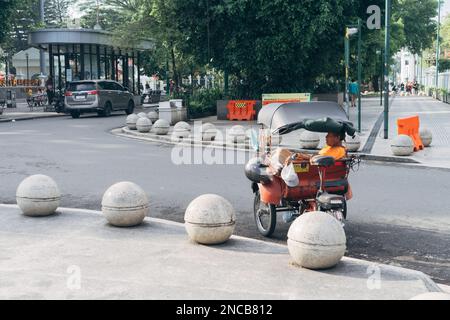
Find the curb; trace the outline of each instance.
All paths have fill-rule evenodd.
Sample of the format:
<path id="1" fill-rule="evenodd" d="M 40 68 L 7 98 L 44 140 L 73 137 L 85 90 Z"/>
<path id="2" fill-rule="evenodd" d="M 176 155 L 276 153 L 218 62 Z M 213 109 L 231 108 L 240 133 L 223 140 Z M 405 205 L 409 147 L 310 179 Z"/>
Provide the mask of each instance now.
<path id="1" fill-rule="evenodd" d="M 172 141 L 171 134 L 163 135 L 159 135 L 153 134 L 150 136 L 146 136 L 145 137 L 146 133 L 141 133 L 134 130 L 131 130 L 125 127 L 121 127 L 111 130 L 110 132 L 115 135 L 134 139 L 144 141 L 154 142 L 167 144 L 171 145 L 191 147 L 210 147 L 214 148 L 245 152 L 254 150 L 248 145 L 244 144 L 235 144 L 231 145 L 226 142 L 208 141 L 183 140 L 177 141 Z"/>
<path id="2" fill-rule="evenodd" d="M 216 143 L 209 141 L 202 142 L 198 141 L 182 142 L 184 141 L 175 142 L 170 140 L 170 135 L 162 136 L 155 135 L 149 136 L 144 136 L 146 133 L 140 133 L 125 127 L 121 127 L 111 130 L 112 134 L 124 137 L 145 141 L 161 143 L 182 146 L 205 147 L 210 147 L 241 151 L 254 151 L 249 145 L 231 145 L 225 142 L 223 143 Z M 383 156 L 364 153 L 359 153 L 351 152 L 350 155 L 359 155 L 363 159 L 369 161 L 376 161 L 409 164 L 421 164 L 421 162 L 412 159 L 392 156 Z M 310 154 L 316 154 L 317 150 L 298 149 L 299 151 Z"/>
<path id="3" fill-rule="evenodd" d="M 45 118 L 50 118 L 63 116 L 64 115 L 57 114 L 56 115 L 52 115 L 34 116 L 25 117 L 13 118 L 0 118 L 0 123 L 3 122 L 9 122 L 18 121 L 31 120 Z"/>

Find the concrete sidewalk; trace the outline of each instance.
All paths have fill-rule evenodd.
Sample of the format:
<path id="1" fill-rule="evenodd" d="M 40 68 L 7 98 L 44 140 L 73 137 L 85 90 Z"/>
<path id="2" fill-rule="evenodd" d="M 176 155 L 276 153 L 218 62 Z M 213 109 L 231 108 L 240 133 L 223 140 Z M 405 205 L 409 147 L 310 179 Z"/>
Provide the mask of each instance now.
<path id="1" fill-rule="evenodd" d="M 272 299 L 409 299 L 424 292 L 443 292 L 429 277 L 420 272 L 344 257 L 340 263 L 332 269 L 317 271 L 305 269 L 292 265 L 286 246 L 234 236 L 225 244 L 213 246 L 200 245 L 190 242 L 182 224 L 147 217 L 142 225 L 132 228 L 118 228 L 108 225 L 100 212 L 84 210 L 59 208 L 54 216 L 35 218 L 24 216 L 15 205 L 0 205 L 0 299 L 191 299 L 195 300 L 210 299 Z"/>
<path id="2" fill-rule="evenodd" d="M 388 133 L 389 139 L 383 139 L 383 124 L 381 127 L 373 147 L 371 153 L 381 156 L 386 155 L 392 156 L 390 145 L 391 140 L 397 136 L 397 119 L 407 117 L 419 115 L 420 128 L 427 128 L 432 132 L 433 138 L 431 145 L 428 148 L 415 152 L 410 156 L 400 158 L 409 158 L 423 165 L 431 167 L 450 168 L 450 105 L 434 99 L 430 97 L 396 97 L 389 111 L 389 129 Z"/>
<path id="3" fill-rule="evenodd" d="M 16 108 L 5 108 L 2 115 L 0 115 L 0 122 L 7 122 L 14 121 L 29 120 L 41 118 L 58 117 L 66 115 L 64 114 L 53 112 L 47 112 L 43 111 L 43 107 L 33 108 L 35 109 L 31 110 L 26 102 L 18 102 Z"/>

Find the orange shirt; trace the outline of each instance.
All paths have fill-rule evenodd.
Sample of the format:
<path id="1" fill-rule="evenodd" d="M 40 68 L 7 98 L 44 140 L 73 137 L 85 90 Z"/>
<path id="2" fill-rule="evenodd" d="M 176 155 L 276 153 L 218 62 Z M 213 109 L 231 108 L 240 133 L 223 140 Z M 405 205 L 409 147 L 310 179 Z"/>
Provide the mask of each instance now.
<path id="1" fill-rule="evenodd" d="M 343 158 L 346 156 L 346 151 L 345 147 L 339 146 L 335 147 L 325 146 L 324 148 L 319 151 L 319 155 L 326 156 L 330 156 L 334 158 L 336 160 Z"/>

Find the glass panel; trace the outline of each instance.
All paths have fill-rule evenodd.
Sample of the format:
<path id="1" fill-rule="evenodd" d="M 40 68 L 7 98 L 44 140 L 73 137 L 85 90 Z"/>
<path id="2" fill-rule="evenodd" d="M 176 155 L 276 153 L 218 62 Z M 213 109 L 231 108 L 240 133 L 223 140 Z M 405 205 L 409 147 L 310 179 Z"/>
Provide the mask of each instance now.
<path id="1" fill-rule="evenodd" d="M 83 91 L 96 90 L 95 82 L 73 82 L 69 84 L 68 89 L 70 91 Z"/>

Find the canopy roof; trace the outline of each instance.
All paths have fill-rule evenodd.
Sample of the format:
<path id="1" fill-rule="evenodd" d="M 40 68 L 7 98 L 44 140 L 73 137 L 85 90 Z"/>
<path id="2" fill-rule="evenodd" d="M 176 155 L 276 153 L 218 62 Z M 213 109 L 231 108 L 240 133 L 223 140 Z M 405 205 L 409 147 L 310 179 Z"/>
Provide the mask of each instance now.
<path id="1" fill-rule="evenodd" d="M 29 44 L 32 46 L 46 48 L 50 44 L 89 44 L 111 46 L 116 47 L 114 39 L 113 33 L 101 30 L 85 29 L 70 29 L 62 28 L 60 29 L 40 29 L 29 33 Z M 154 44 L 152 40 L 143 39 L 139 43 L 126 45 L 131 49 L 142 50 L 147 50 L 154 49 Z"/>

